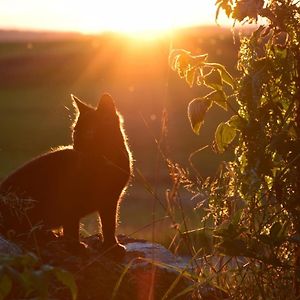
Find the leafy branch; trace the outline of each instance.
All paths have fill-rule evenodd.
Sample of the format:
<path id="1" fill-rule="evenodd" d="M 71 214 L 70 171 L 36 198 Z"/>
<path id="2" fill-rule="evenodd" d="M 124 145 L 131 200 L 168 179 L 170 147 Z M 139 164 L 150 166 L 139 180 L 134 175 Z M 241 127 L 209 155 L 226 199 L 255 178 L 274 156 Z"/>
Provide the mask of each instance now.
<path id="1" fill-rule="evenodd" d="M 241 38 L 237 68 L 240 75 L 235 80 L 222 64 L 208 62 L 208 54 L 193 55 L 186 50 L 173 50 L 170 55 L 170 66 L 190 87 L 205 86 L 213 90 L 205 96 L 192 99 L 188 106 L 188 115 L 193 131 L 198 135 L 205 120 L 205 115 L 214 104 L 226 110 L 230 109 L 234 114 L 228 121 L 218 124 L 214 141 L 218 152 L 223 153 L 235 140 L 233 161 L 224 162 L 216 177 L 198 180 L 196 192 L 206 195 L 205 206 L 200 204 L 196 208 L 201 211 L 201 224 L 208 224 L 213 236 L 215 253 L 222 253 L 227 255 L 248 257 L 249 268 L 245 271 L 239 270 L 231 280 L 235 282 L 235 298 L 244 299 L 246 285 L 251 286 L 249 291 L 254 299 L 269 297 L 275 288 L 277 294 L 271 299 L 296 299 L 300 294 L 300 254 L 298 242 L 300 235 L 300 161 L 299 157 L 300 137 L 300 1 L 291 0 L 217 0 L 216 20 L 221 10 L 236 23 L 248 24 L 263 21 L 250 35 Z M 261 278 L 258 261 L 267 283 L 259 285 L 257 278 Z M 274 277 L 279 286 L 272 289 Z M 285 294 L 286 286 L 290 287 L 291 293 Z"/>

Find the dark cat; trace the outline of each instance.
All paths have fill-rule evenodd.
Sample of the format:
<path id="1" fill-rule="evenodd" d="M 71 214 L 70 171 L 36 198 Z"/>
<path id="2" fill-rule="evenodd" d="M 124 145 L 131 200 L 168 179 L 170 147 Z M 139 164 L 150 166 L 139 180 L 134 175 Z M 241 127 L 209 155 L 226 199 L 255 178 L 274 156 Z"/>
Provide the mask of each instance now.
<path id="1" fill-rule="evenodd" d="M 32 207 L 26 211 L 26 216 L 16 216 L 16 212 L 12 211 L 12 206 L 2 201 L 0 211 L 2 215 L 2 232 L 12 229 L 19 233 L 28 232 L 34 224 L 42 224 L 43 229 L 48 230 L 63 226 L 64 236 L 79 241 L 79 222 L 81 217 L 98 210 L 100 214 L 105 248 L 113 247 L 121 251 L 125 249 L 117 242 L 115 235 L 116 219 L 120 198 L 128 182 L 131 172 L 131 156 L 126 142 L 126 138 L 122 126 L 122 118 L 116 110 L 113 100 L 110 95 L 104 94 L 101 98 L 96 109 L 87 105 L 74 96 L 72 97 L 79 111 L 78 117 L 73 130 L 73 146 L 48 153 L 34 159 L 20 168 L 3 180 L 0 186 L 0 193 L 5 196 L 12 195 L 22 199 L 33 199 Z"/>

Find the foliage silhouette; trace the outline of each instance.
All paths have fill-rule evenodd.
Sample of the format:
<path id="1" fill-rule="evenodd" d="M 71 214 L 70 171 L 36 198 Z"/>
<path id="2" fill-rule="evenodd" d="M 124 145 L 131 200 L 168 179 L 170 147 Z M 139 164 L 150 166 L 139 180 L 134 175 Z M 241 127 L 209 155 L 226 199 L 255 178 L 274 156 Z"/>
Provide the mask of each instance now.
<path id="1" fill-rule="evenodd" d="M 185 50 L 174 50 L 170 56 L 170 66 L 190 85 L 206 85 L 214 91 L 209 94 L 192 100 L 188 108 L 188 115 L 193 130 L 198 135 L 204 121 L 206 113 L 214 103 L 226 110 L 230 109 L 234 115 L 226 122 L 220 123 L 216 129 L 213 147 L 216 152 L 221 153 L 231 148 L 234 153 L 234 160 L 222 163 L 218 174 L 213 178 L 190 180 L 188 187 L 193 186 L 196 193 L 207 202 L 205 206 L 200 204 L 197 206 L 203 227 L 214 243 L 213 254 L 247 257 L 247 263 L 239 265 L 237 269 L 233 269 L 218 273 L 211 281 L 226 288 L 233 299 L 296 299 L 300 294 L 300 156 L 300 47 L 300 1 L 286 0 L 220 0 L 216 2 L 217 7 L 216 20 L 221 9 L 236 21 L 248 24 L 261 20 L 263 25 L 256 27 L 251 36 L 241 38 L 238 63 L 239 76 L 233 79 L 224 66 L 208 62 L 208 54 L 193 55 Z"/>

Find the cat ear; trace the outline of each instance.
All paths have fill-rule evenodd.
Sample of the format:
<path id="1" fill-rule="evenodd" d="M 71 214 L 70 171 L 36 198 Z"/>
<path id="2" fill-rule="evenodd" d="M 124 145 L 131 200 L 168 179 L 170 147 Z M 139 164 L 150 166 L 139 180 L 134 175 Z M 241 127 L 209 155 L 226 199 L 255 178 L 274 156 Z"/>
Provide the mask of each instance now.
<path id="1" fill-rule="evenodd" d="M 85 113 L 91 110 L 91 107 L 90 107 L 86 104 L 83 102 L 78 98 L 72 94 L 71 93 L 71 97 L 79 111 L 80 115 L 81 114 Z"/>
<path id="2" fill-rule="evenodd" d="M 102 95 L 100 99 L 97 107 L 97 111 L 104 111 L 114 113 L 116 112 L 116 110 L 114 102 L 110 94 L 106 93 Z"/>

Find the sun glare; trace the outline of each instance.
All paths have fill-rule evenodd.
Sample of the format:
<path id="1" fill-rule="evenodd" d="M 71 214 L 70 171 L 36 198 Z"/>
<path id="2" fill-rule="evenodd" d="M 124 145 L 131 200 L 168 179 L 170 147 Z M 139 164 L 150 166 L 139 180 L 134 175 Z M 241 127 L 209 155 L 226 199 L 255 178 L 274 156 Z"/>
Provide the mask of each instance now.
<path id="1" fill-rule="evenodd" d="M 0 27 L 6 27 L 22 29 L 36 29 L 70 31 L 78 31 L 86 33 L 94 33 L 106 31 L 120 32 L 129 34 L 150 33 L 161 33 L 174 28 L 213 23 L 215 11 L 214 1 L 210 0 L 109 0 L 105 1 L 93 0 L 78 1 L 68 0 L 54 0 L 50 1 L 30 0 L 0 0 Z"/>
<path id="2" fill-rule="evenodd" d="M 210 0 L 206 1 L 192 0 L 179 1 L 175 0 L 150 0 L 146 1 L 138 0 L 128 0 L 126 1 L 108 1 L 105 3 L 98 1 L 93 1 L 94 7 L 92 11 L 87 6 L 86 32 L 96 32 L 104 29 L 107 30 L 133 34 L 137 34 L 146 32 L 151 33 L 159 33 L 174 28 L 186 26 L 190 26 L 201 23 L 209 23 L 212 19 L 207 18 L 212 14 L 214 8 L 213 4 Z M 107 14 L 101 13 L 106 11 Z"/>

